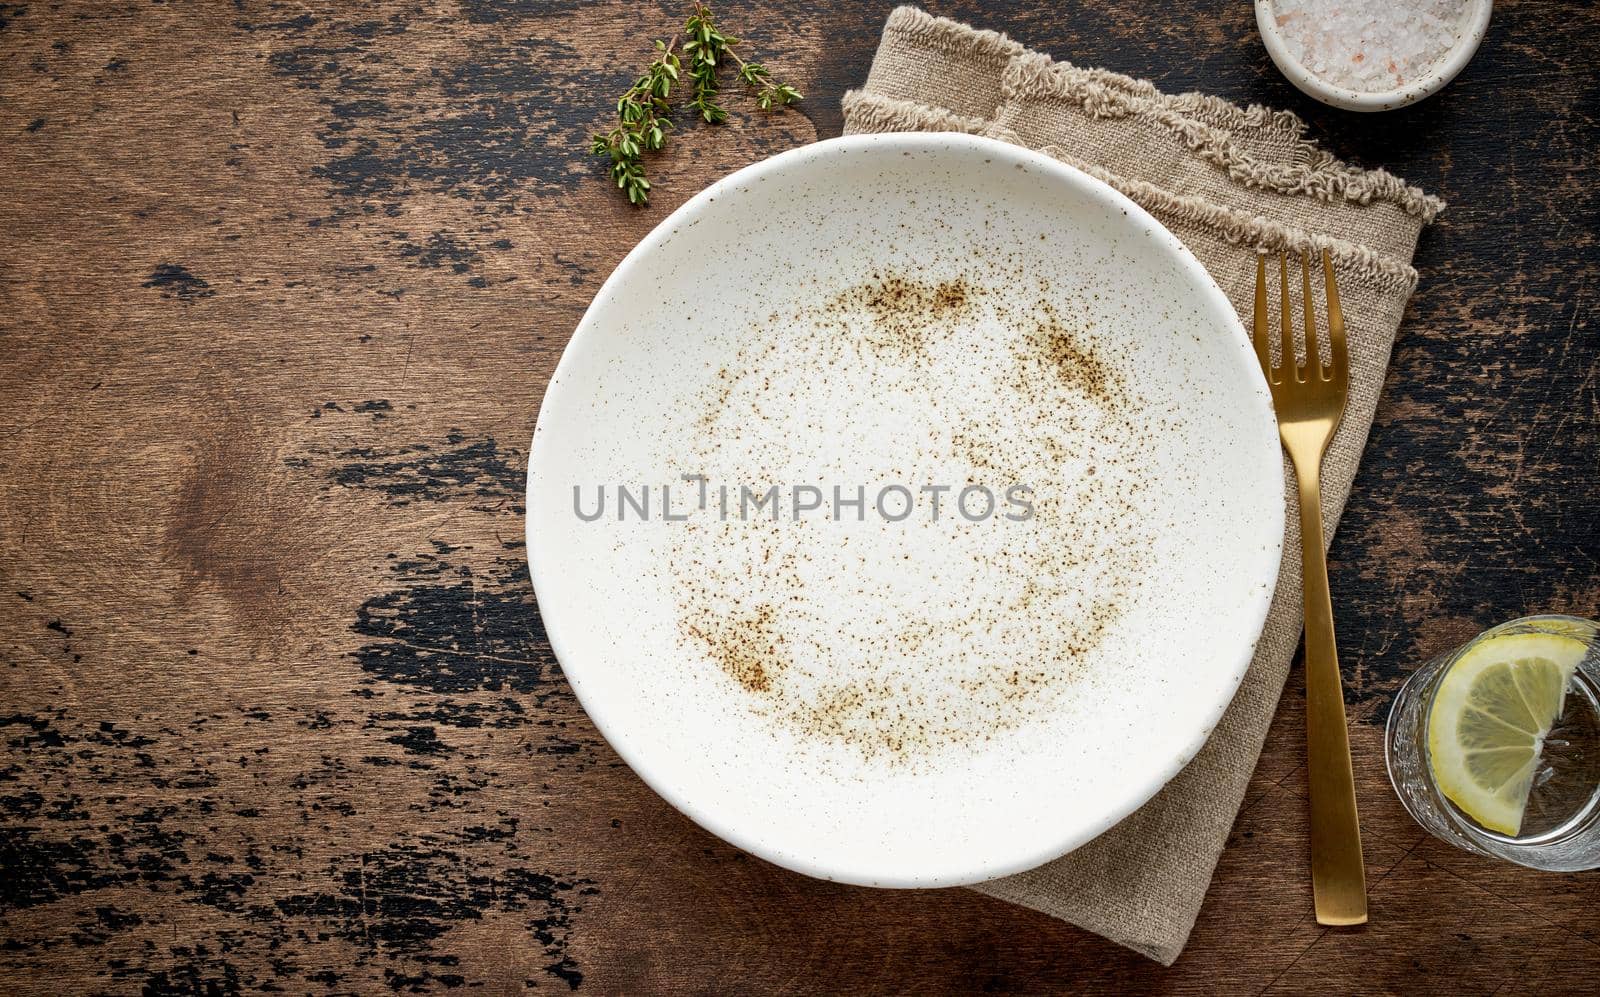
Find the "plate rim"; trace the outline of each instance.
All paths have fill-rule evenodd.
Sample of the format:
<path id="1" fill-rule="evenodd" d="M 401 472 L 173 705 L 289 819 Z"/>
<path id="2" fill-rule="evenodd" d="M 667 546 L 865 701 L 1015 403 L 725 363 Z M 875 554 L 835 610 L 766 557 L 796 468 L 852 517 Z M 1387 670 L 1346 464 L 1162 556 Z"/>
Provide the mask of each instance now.
<path id="1" fill-rule="evenodd" d="M 1175 234 L 1136 202 L 1106 182 L 1070 164 L 1023 146 L 962 132 L 907 132 L 846 135 L 790 149 L 746 166 L 710 184 L 666 216 L 626 254 L 596 292 L 564 347 L 541 400 L 528 455 L 524 504 L 525 553 L 541 623 L 561 671 L 589 720 L 631 771 L 665 802 L 717 837 L 764 860 L 814 878 L 871 887 L 917 889 L 968 886 L 1035 869 L 1077 850 L 1144 806 L 1178 775 L 1207 743 L 1235 698 L 1258 648 L 1278 582 L 1284 550 L 1285 503 L 1280 501 L 1270 560 L 1271 570 L 1247 615 L 1254 637 L 1246 643 L 1204 724 L 1168 765 L 1120 795 L 1100 818 L 1054 840 L 1050 846 L 1003 858 L 958 858 L 930 875 L 901 876 L 859 875 L 843 867 L 827 868 L 764 842 L 759 834 L 729 823 L 674 791 L 631 742 L 625 730 L 606 716 L 604 705 L 585 696 L 581 665 L 575 670 L 559 624 L 548 618 L 540 590 L 551 591 L 561 582 L 540 569 L 534 515 L 535 469 L 551 400 L 567 394 L 563 375 L 573 361 L 575 344 L 595 334 L 597 308 L 646 256 L 657 249 L 685 222 L 729 190 L 811 158 L 846 155 L 879 146 L 888 151 L 938 151 L 940 147 L 963 146 L 1040 170 L 1127 214 L 1175 254 L 1232 331 L 1248 380 L 1253 374 L 1258 412 L 1270 430 L 1273 455 L 1281 460 L 1276 418 L 1268 387 L 1242 320 L 1214 278 Z"/>

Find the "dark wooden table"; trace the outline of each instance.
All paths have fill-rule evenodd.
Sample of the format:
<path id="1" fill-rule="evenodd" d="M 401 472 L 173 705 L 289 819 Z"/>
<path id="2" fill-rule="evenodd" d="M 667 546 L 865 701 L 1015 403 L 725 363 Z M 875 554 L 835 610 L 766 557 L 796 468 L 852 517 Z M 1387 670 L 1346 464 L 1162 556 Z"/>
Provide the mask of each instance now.
<path id="1" fill-rule="evenodd" d="M 552 990 L 742 992 L 1156 990 L 1211 992 L 1591 992 L 1600 962 L 1600 875 L 1546 876 L 1476 859 L 1425 837 L 1392 798 L 1378 739 L 1388 697 L 1413 665 L 1489 624 L 1534 610 L 1600 614 L 1600 347 L 1592 318 L 1600 298 L 1600 107 L 1593 64 L 1600 10 L 1586 3 L 1500 3 L 1484 50 L 1444 96 L 1382 117 L 1333 112 L 1293 92 L 1266 59 L 1248 3 L 967 3 L 936 6 L 1072 60 L 1301 112 L 1338 154 L 1386 167 L 1452 202 L 1417 257 L 1422 276 L 1332 560 L 1370 865 L 1372 923 L 1362 930 L 1321 930 L 1309 912 L 1299 678 L 1293 679 L 1188 951 L 1169 971 L 1055 920 L 961 891 L 881 893 L 814 882 L 751 858 L 703 833 L 645 789 L 599 738 L 570 693 L 545 641 L 524 565 L 522 499 L 527 444 L 545 380 L 597 284 L 657 219 L 713 178 L 767 154 L 840 132 L 839 96 L 864 77 L 888 3 L 719 3 L 726 20 L 808 93 L 799 112 L 767 118 L 737 98 L 730 127 L 686 127 L 655 169 L 656 206 L 630 211 L 600 179 L 585 139 L 683 5 L 472 0 L 342 5 L 30 2 L 0 5 L 0 971 L 5 992 L 123 992 Z"/>

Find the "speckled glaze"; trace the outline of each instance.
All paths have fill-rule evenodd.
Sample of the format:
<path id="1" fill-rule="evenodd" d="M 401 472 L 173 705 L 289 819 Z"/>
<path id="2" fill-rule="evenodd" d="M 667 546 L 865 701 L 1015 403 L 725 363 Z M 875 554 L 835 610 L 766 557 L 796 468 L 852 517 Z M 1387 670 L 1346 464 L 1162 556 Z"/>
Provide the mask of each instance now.
<path id="1" fill-rule="evenodd" d="M 1283 526 L 1281 461 L 1268 395 L 1236 314 L 1209 276 L 1165 228 L 1111 188 L 1050 158 L 1010 145 L 958 134 L 850 136 L 783 154 L 716 183 L 673 214 L 632 252 L 602 288 L 567 348 L 543 402 L 530 456 L 528 534 L 531 574 L 552 645 L 584 707 L 627 763 L 661 795 L 705 827 L 759 856 L 811 875 L 869 885 L 924 888 L 978 882 L 1041 864 L 1094 837 L 1147 800 L 1198 751 L 1246 670 L 1273 591 Z M 719 516 L 719 486 L 781 487 L 778 516 Z M 586 523 L 573 506 L 594 510 L 598 485 L 651 485 L 651 517 L 620 516 L 614 493 L 600 519 Z M 957 495 L 982 485 L 997 498 L 991 516 L 957 514 Z M 820 510 L 795 513 L 795 485 L 820 491 Z M 1006 500 L 1012 485 L 1027 486 L 1031 516 Z M 914 504 L 890 498 L 885 516 L 873 500 L 902 485 Z M 670 485 L 675 522 L 661 518 L 662 484 Z M 950 485 L 937 517 L 926 485 Z M 865 513 L 832 500 L 865 493 Z M 983 511 L 981 492 L 963 510 Z"/>
<path id="2" fill-rule="evenodd" d="M 1272 0 L 1255 0 L 1256 21 L 1266 48 L 1275 65 L 1295 87 L 1322 103 L 1352 111 L 1375 112 L 1403 107 L 1433 95 L 1455 78 L 1470 61 L 1481 43 L 1489 25 L 1493 6 L 1492 0 L 1466 0 L 1471 8 L 1465 19 L 1463 28 L 1453 47 L 1439 63 L 1412 83 L 1394 90 L 1375 92 L 1364 92 L 1341 86 L 1318 77 L 1303 66 L 1289 53 L 1275 19 Z"/>

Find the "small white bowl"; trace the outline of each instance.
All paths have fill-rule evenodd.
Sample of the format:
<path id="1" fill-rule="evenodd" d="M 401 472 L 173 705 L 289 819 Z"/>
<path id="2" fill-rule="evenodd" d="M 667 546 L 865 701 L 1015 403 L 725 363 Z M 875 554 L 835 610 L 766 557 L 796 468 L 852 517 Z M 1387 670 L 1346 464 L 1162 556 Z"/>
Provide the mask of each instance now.
<path id="1" fill-rule="evenodd" d="M 1492 0 L 1471 0 L 1472 9 L 1465 20 L 1464 27 L 1453 48 L 1428 71 L 1416 80 L 1399 89 L 1377 92 L 1359 91 L 1337 85 L 1313 74 L 1290 54 L 1279 29 L 1274 12 L 1274 0 L 1254 0 L 1257 24 L 1270 57 L 1286 78 L 1304 93 L 1326 104 L 1353 111 L 1374 112 L 1406 106 L 1430 96 L 1445 86 L 1466 66 L 1477 50 L 1487 30 L 1493 6 Z"/>

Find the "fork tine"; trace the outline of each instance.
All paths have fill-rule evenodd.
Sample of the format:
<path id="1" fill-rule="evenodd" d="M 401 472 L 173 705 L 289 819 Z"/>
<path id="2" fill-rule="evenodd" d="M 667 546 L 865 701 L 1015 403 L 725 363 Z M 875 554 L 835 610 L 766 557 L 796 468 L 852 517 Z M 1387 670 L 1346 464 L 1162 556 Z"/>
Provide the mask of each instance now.
<path id="1" fill-rule="evenodd" d="M 1303 382 L 1314 376 L 1327 380 L 1321 373 L 1321 353 L 1318 342 L 1315 313 L 1310 277 L 1310 260 L 1308 252 L 1302 250 L 1302 288 L 1305 335 L 1306 365 L 1301 370 L 1299 380 Z"/>
<path id="2" fill-rule="evenodd" d="M 1265 257 L 1258 253 L 1253 324 L 1253 343 L 1264 377 L 1271 383 L 1271 367 L 1268 339 L 1270 323 L 1267 297 Z"/>
<path id="3" fill-rule="evenodd" d="M 1280 256 L 1281 342 L 1281 356 L 1278 368 L 1281 372 L 1281 383 L 1292 381 L 1304 381 L 1297 363 L 1294 339 L 1292 310 L 1287 273 L 1286 254 L 1280 252 Z"/>
<path id="4" fill-rule="evenodd" d="M 1331 367 L 1322 369 L 1323 380 L 1348 379 L 1348 361 L 1347 346 L 1337 283 L 1331 263 L 1331 254 L 1324 248 L 1322 255 L 1329 328 Z"/>

